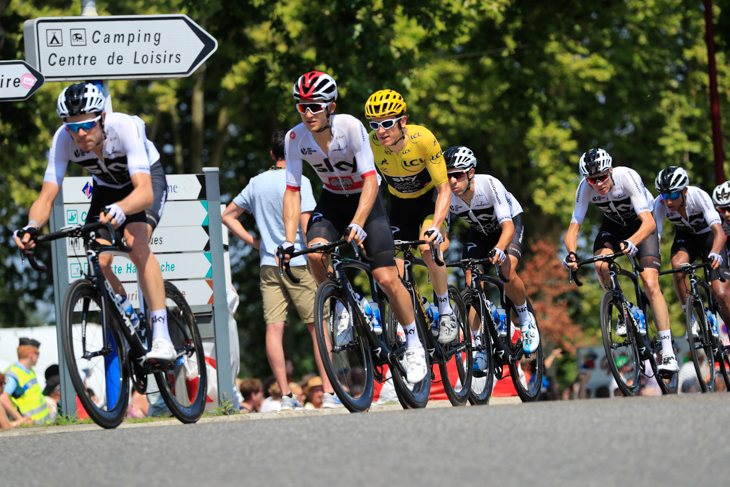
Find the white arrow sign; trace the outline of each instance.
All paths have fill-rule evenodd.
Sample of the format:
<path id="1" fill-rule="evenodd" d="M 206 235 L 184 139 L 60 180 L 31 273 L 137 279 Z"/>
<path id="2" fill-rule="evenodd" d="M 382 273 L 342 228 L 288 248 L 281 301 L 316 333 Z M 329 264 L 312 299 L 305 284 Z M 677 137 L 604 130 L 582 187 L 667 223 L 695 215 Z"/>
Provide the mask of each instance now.
<path id="1" fill-rule="evenodd" d="M 205 228 L 201 226 L 193 227 L 160 227 L 156 228 L 150 242 L 152 251 L 156 254 L 162 252 L 201 252 L 208 249 L 209 236 Z M 86 254 L 81 242 L 81 238 L 66 238 L 67 246 L 67 255 L 85 256 Z"/>
<path id="2" fill-rule="evenodd" d="M 0 61 L 0 101 L 22 101 L 27 99 L 44 84 L 44 76 L 24 61 Z"/>
<path id="3" fill-rule="evenodd" d="M 201 200 L 205 200 L 206 196 L 204 186 L 204 175 L 176 175 L 172 174 L 166 176 L 168 186 L 167 201 Z M 89 203 L 93 192 L 93 179 L 89 176 L 85 177 L 66 177 L 63 181 L 63 195 L 64 203 Z"/>
<path id="4" fill-rule="evenodd" d="M 171 281 L 183 295 L 190 306 L 196 306 L 214 304 L 213 299 L 212 280 L 182 280 L 178 281 Z M 127 297 L 135 309 L 139 311 L 139 291 L 137 283 L 123 283 Z M 82 305 L 82 301 L 78 301 L 76 311 L 81 311 Z M 91 309 L 96 310 L 99 309 L 92 303 Z"/>
<path id="5" fill-rule="evenodd" d="M 181 227 L 208 226 L 208 214 L 207 201 L 179 201 L 166 203 L 163 211 L 163 215 L 156 229 L 164 227 Z M 80 203 L 82 204 L 65 204 L 64 209 L 65 225 L 68 226 L 86 223 L 87 213 L 89 208 L 89 204 Z M 157 236 L 157 229 L 153 235 Z"/>
<path id="6" fill-rule="evenodd" d="M 94 79 L 149 79 L 178 78 L 188 76 L 204 62 L 217 48 L 217 41 L 185 15 L 172 15 L 40 18 L 26 21 L 24 27 L 26 59 L 44 75 L 47 81 L 66 81 Z"/>
<path id="7" fill-rule="evenodd" d="M 212 278 L 212 267 L 210 253 L 185 253 L 183 254 L 157 254 L 156 257 L 161 269 L 163 278 L 168 280 L 181 279 L 189 279 Z M 116 256 L 112 265 L 112 269 L 121 282 L 136 282 L 137 276 L 136 268 L 132 262 L 120 256 Z M 85 272 L 88 272 L 88 263 L 84 258 L 68 257 L 69 283 L 83 277 Z"/>

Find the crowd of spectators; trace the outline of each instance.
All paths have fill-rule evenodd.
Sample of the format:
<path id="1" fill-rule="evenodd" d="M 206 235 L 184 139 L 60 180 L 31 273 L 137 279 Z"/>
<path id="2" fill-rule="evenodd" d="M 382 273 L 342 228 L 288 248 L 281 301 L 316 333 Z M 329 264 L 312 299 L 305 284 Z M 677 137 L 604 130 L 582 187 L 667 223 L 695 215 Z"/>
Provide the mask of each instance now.
<path id="1" fill-rule="evenodd" d="M 240 379 L 236 380 L 241 399 L 239 413 L 253 413 L 258 412 L 262 413 L 281 410 L 281 400 L 282 396 L 281 389 L 275 378 L 271 376 L 262 383 L 260 379 L 252 378 Z M 289 388 L 305 409 L 321 409 L 323 404 L 324 391 L 322 378 L 314 373 L 310 373 L 303 376 L 298 382 L 292 381 L 288 383 Z"/>

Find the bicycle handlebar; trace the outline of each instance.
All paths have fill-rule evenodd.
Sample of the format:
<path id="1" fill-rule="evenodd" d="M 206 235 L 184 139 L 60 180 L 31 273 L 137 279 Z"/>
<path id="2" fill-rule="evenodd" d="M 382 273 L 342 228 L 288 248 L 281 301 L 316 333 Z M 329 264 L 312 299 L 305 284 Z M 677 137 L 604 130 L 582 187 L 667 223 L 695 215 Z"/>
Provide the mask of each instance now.
<path id="1" fill-rule="evenodd" d="M 693 265 L 689 264 L 681 264 L 679 268 L 660 272 L 659 275 L 664 275 L 676 273 L 681 272 L 685 272 L 692 271 L 710 266 L 714 259 L 710 259 L 710 261 L 701 263 Z M 726 282 L 726 280 L 719 271 L 718 275 L 721 282 Z"/>
<path id="2" fill-rule="evenodd" d="M 344 238 L 334 242 L 315 244 L 311 247 L 291 254 L 291 258 L 307 254 L 318 252 L 325 253 L 348 243 L 346 238 Z M 297 284 L 301 281 L 294 276 L 290 269 L 290 263 L 284 263 L 284 253 L 280 246 L 277 250 L 277 255 L 279 262 L 280 274 L 283 278 L 284 272 L 292 283 Z M 372 263 L 373 259 L 369 257 L 363 252 L 358 252 L 358 246 L 354 240 L 350 242 L 355 252 L 356 257 L 358 257 L 366 263 Z"/>
<path id="3" fill-rule="evenodd" d="M 612 261 L 616 258 L 625 255 L 623 251 L 619 251 L 612 254 L 603 254 L 584 260 L 576 262 L 579 267 L 588 264 L 594 263 L 600 261 Z M 569 282 L 575 282 L 578 287 L 580 287 L 584 284 L 577 278 L 577 269 L 575 270 L 569 268 Z M 632 258 L 632 264 L 635 262 Z"/>
<path id="4" fill-rule="evenodd" d="M 399 247 L 404 249 L 414 247 L 428 243 L 424 240 L 417 240 L 409 241 L 395 240 L 394 243 L 395 247 Z M 440 258 L 440 251 L 438 250 L 434 241 L 428 242 L 433 258 L 436 264 L 441 267 L 445 265 L 444 261 Z"/>
<path id="5" fill-rule="evenodd" d="M 458 261 L 445 263 L 446 267 L 458 267 L 474 271 L 477 270 L 477 266 L 485 264 L 490 264 L 492 263 L 490 258 L 474 259 L 469 258 L 465 259 L 462 259 Z M 510 279 L 506 277 L 503 273 L 501 269 L 501 265 L 495 265 L 499 278 L 505 283 L 510 282 Z"/>
<path id="6" fill-rule="evenodd" d="M 79 238 L 93 231 L 106 227 L 109 231 L 111 235 L 111 245 L 116 247 L 122 252 L 128 253 L 132 251 L 132 248 L 123 244 L 121 238 L 116 238 L 116 233 L 111 223 L 94 222 L 88 224 L 63 227 L 58 231 L 38 236 L 36 240 L 37 243 L 43 243 L 65 238 Z M 39 272 L 45 272 L 48 268 L 36 260 L 32 250 L 28 253 L 21 251 L 21 256 L 26 258 L 33 269 Z"/>

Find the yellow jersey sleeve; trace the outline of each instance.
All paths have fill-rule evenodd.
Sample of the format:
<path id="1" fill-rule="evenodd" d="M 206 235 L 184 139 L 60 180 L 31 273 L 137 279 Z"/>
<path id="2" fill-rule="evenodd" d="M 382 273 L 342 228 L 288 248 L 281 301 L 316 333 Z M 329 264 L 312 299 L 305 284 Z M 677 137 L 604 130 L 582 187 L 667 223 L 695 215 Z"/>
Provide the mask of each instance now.
<path id="1" fill-rule="evenodd" d="M 426 154 L 428 158 L 426 166 L 435 187 L 448 182 L 447 170 L 445 160 L 439 143 L 433 134 L 426 129 L 428 136 L 424 142 L 428 147 Z"/>

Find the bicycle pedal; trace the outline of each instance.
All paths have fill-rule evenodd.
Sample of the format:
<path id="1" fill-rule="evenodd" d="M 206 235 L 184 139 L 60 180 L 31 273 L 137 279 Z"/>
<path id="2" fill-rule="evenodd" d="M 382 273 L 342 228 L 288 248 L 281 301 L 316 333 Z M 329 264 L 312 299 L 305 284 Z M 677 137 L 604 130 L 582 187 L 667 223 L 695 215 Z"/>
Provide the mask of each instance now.
<path id="1" fill-rule="evenodd" d="M 433 383 L 435 380 L 435 373 L 432 366 L 430 373 L 430 379 Z"/>

